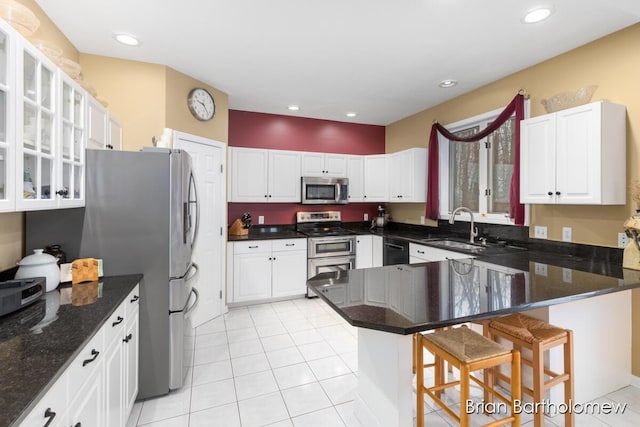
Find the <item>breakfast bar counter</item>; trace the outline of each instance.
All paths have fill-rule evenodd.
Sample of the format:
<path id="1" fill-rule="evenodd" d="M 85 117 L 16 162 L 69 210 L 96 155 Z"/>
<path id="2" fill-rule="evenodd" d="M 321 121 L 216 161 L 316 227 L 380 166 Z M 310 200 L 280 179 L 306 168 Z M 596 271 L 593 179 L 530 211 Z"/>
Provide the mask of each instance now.
<path id="1" fill-rule="evenodd" d="M 411 360 L 412 334 L 441 327 L 482 320 L 515 312 L 527 311 L 529 315 L 574 330 L 575 354 L 576 401 L 590 400 L 630 384 L 631 289 L 640 287 L 640 271 L 623 270 L 621 274 L 598 274 L 521 259 L 534 254 L 521 254 L 518 264 L 507 256 L 481 259 L 466 259 L 322 273 L 310 279 L 308 284 L 322 299 L 351 324 L 358 327 L 358 387 L 355 402 L 355 413 L 362 425 L 397 426 L 413 426 L 413 409 Z M 607 360 L 607 369 L 600 368 L 603 360 Z M 553 354 L 550 361 L 552 368 L 555 363 Z M 512 268 L 515 263 L 522 269 Z"/>

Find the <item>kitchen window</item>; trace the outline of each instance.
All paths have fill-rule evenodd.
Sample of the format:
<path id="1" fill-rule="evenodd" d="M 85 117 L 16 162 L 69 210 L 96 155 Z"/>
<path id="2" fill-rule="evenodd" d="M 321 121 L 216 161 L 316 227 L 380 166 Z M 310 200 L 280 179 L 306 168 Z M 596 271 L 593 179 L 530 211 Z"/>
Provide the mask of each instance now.
<path id="1" fill-rule="evenodd" d="M 509 217 L 509 192 L 515 153 L 515 116 L 513 116 L 497 130 L 481 141 L 470 143 L 451 141 L 439 134 L 440 156 L 440 218 L 447 219 L 456 207 L 465 206 L 475 212 L 474 219 L 479 222 L 505 224 L 513 224 L 513 220 Z M 454 134 L 465 137 L 478 133 L 489 125 L 503 111 L 500 109 L 451 124 L 446 127 Z M 528 112 L 528 100 L 525 104 L 525 112 Z M 528 224 L 528 216 L 526 212 L 524 221 Z"/>

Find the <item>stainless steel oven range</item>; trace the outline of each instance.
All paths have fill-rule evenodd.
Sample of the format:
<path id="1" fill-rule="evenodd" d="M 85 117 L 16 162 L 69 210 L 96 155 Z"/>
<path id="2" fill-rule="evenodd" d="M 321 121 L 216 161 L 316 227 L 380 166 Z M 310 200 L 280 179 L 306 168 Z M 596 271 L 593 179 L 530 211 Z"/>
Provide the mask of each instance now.
<path id="1" fill-rule="evenodd" d="M 340 211 L 325 211 L 321 212 L 298 212 L 296 216 L 297 231 L 307 236 L 308 252 L 307 279 L 323 272 L 346 270 L 355 268 L 356 242 L 356 237 L 354 232 L 342 228 L 341 215 Z M 307 297 L 314 297 L 315 293 L 307 288 Z"/>

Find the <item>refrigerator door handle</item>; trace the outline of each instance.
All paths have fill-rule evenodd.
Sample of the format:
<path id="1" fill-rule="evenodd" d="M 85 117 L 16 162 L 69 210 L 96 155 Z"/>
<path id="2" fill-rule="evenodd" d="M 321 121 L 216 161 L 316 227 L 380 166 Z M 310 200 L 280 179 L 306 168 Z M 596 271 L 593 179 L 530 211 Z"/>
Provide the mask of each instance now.
<path id="1" fill-rule="evenodd" d="M 190 177 L 190 188 L 192 184 L 194 198 L 193 200 L 189 199 L 189 204 L 195 204 L 196 213 L 195 211 L 196 218 L 195 221 L 195 225 L 192 242 L 191 241 L 191 246 L 194 247 L 196 242 L 199 230 L 200 206 L 199 204 L 197 188 L 193 172 L 191 172 Z"/>

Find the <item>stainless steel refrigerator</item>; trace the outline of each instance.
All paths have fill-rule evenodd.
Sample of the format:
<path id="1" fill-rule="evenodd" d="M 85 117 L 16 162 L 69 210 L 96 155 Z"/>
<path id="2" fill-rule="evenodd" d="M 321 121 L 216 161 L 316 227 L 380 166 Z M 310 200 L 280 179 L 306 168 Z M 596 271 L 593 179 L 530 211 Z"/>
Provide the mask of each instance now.
<path id="1" fill-rule="evenodd" d="M 27 250 L 56 242 L 62 245 L 69 258 L 91 257 L 104 259 L 104 275 L 143 273 L 144 277 L 140 285 L 141 302 L 140 307 L 139 399 L 165 394 L 183 385 L 188 367 L 192 364 L 193 334 L 189 315 L 197 303 L 198 295 L 191 282 L 197 274 L 197 265 L 191 262 L 192 249 L 197 235 L 198 213 L 197 194 L 189 155 L 185 151 L 149 148 L 139 152 L 100 150 L 86 150 L 86 207 L 82 209 L 34 212 L 27 213 L 26 234 Z"/>

